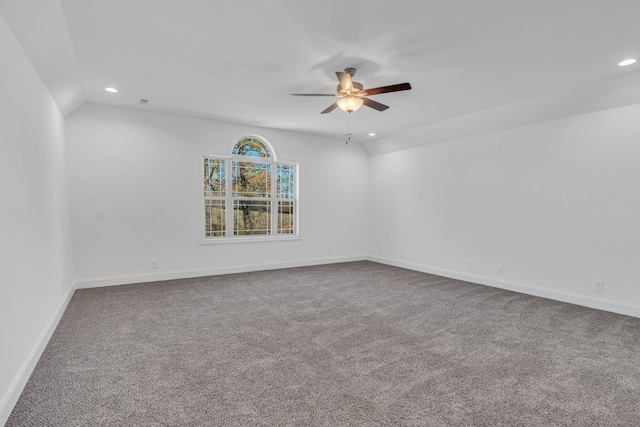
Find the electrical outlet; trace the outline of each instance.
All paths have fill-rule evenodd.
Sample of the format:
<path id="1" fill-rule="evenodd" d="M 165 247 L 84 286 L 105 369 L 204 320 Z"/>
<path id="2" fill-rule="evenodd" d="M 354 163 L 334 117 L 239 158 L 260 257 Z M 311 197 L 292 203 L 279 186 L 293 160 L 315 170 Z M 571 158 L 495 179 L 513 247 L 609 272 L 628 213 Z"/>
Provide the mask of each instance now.
<path id="1" fill-rule="evenodd" d="M 151 262 L 151 268 L 154 269 L 158 268 L 158 264 L 156 259 L 152 259 Z"/>
<path id="2" fill-rule="evenodd" d="M 328 249 L 328 254 L 333 254 L 333 250 L 330 246 Z"/>
<path id="3" fill-rule="evenodd" d="M 603 292 L 604 288 L 604 282 L 602 281 L 596 281 L 594 285 L 594 291 L 597 292 Z"/>
<path id="4" fill-rule="evenodd" d="M 468 270 L 472 270 L 473 269 L 473 265 L 472 261 L 467 261 L 467 268 Z"/>
<path id="5" fill-rule="evenodd" d="M 400 251 L 400 258 L 404 258 L 404 251 Z"/>
<path id="6" fill-rule="evenodd" d="M 504 267 L 502 266 L 498 266 L 498 269 L 497 270 L 499 275 L 502 275 L 504 272 Z"/>

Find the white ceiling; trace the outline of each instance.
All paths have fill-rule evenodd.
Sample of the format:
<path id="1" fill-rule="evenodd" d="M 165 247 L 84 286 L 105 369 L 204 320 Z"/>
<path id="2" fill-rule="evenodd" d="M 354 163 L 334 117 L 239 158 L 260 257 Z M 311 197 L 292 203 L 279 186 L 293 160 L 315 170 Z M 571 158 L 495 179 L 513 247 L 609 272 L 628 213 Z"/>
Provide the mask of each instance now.
<path id="1" fill-rule="evenodd" d="M 473 117 L 488 130 L 487 121 L 495 120 L 495 128 L 560 117 L 584 111 L 585 93 L 594 88 L 608 88 L 606 81 L 640 81 L 639 66 L 617 67 L 619 61 L 628 57 L 640 57 L 640 0 L 447 0 L 433 1 L 327 0 L 315 2 L 288 0 L 239 0 L 231 2 L 205 0 L 47 0 L 0 0 L 0 9 L 46 83 L 64 112 L 77 107 L 79 97 L 87 101 L 319 134 L 342 139 L 347 132 L 348 114 L 336 109 L 331 114 L 318 114 L 335 99 L 322 97 L 292 97 L 290 93 L 332 93 L 338 83 L 334 73 L 348 67 L 358 68 L 355 78 L 368 88 L 410 81 L 414 90 L 379 95 L 372 98 L 391 107 L 382 113 L 365 107 L 349 116 L 353 139 L 369 145 L 409 131 L 428 133 L 449 123 L 452 130 Z M 46 52 L 33 40 L 35 27 L 46 42 Z M 617 103 L 640 103 L 640 86 L 637 93 Z M 120 89 L 117 94 L 106 93 L 107 85 Z M 139 104 L 140 98 L 150 99 L 147 107 Z M 548 114 L 531 114 L 534 109 Z M 366 135 L 376 131 L 375 139 Z M 503 122 L 506 114 L 512 123 Z"/>

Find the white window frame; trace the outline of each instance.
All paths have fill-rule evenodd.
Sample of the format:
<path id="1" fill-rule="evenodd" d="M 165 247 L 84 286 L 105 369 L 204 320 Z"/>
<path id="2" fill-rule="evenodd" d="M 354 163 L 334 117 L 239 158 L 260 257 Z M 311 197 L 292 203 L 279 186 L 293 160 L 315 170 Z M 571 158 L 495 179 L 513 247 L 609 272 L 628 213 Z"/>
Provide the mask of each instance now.
<path id="1" fill-rule="evenodd" d="M 244 135 L 236 140 L 230 151 L 244 138 L 254 138 L 260 140 L 270 151 L 271 157 L 262 157 L 238 155 L 233 154 L 224 156 L 203 153 L 200 159 L 199 170 L 201 175 L 205 159 L 218 159 L 224 162 L 225 172 L 225 197 L 206 197 L 202 192 L 202 186 L 200 191 L 201 205 L 201 244 L 212 244 L 242 242 L 276 241 L 283 240 L 300 240 L 299 226 L 300 216 L 299 189 L 299 162 L 293 161 L 277 161 L 272 145 L 263 137 L 255 135 Z M 271 165 L 271 191 L 270 197 L 258 197 L 244 198 L 242 200 L 269 201 L 271 212 L 270 234 L 256 235 L 235 235 L 234 212 L 234 201 L 241 199 L 232 195 L 232 180 L 233 162 L 246 162 Z M 206 218 L 205 207 L 207 199 L 224 200 L 225 213 L 226 236 L 206 237 Z M 277 198 L 277 171 L 278 165 L 294 166 L 294 199 Z M 294 205 L 294 234 L 278 234 L 278 207 L 280 201 L 292 201 Z M 202 174 L 199 179 L 202 183 Z"/>

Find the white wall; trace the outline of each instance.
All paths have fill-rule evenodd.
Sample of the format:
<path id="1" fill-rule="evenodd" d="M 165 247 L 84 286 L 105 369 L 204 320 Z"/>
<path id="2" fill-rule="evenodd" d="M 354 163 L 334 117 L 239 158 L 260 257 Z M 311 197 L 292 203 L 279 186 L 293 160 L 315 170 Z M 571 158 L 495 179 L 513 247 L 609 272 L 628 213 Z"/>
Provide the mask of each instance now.
<path id="1" fill-rule="evenodd" d="M 640 105 L 633 105 L 554 121 L 371 157 L 369 175 L 369 249 L 373 259 L 429 272 L 633 315 L 640 316 L 640 290 L 636 268 L 640 254 Z M 605 281 L 604 293 L 594 292 L 594 281 Z M 473 270 L 467 270 L 467 261 L 473 261 Z M 504 266 L 504 274 L 498 274 L 499 265 Z"/>
<path id="2" fill-rule="evenodd" d="M 0 287 L 0 424 L 4 424 L 70 296 L 72 279 L 64 155 L 64 118 L 2 16 L 0 17 Z"/>
<path id="3" fill-rule="evenodd" d="M 75 271 L 78 287 L 84 287 L 236 271 L 360 259 L 366 255 L 366 225 L 368 159 L 360 145 L 305 135 L 173 115 L 86 103 L 66 121 Z M 265 137 L 274 147 L 278 160 L 291 160 L 300 162 L 300 240 L 256 243 L 202 244 L 203 225 L 201 192 L 202 182 L 201 157 L 203 153 L 228 155 L 236 141 L 245 134 L 255 134 Z M 151 269 L 151 259 L 158 260 L 158 269 Z M 330 246 L 334 254 L 327 254 Z"/>

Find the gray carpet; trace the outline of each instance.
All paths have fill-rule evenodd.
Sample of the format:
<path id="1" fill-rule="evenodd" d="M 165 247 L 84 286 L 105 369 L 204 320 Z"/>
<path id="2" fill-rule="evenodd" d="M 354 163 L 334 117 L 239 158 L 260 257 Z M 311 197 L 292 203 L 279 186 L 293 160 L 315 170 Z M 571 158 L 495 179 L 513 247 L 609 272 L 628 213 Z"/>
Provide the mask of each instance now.
<path id="1" fill-rule="evenodd" d="M 635 426 L 640 425 L 640 319 L 615 314 L 369 262 L 348 263 L 76 291 L 8 422 L 8 426 L 532 426 Z"/>

